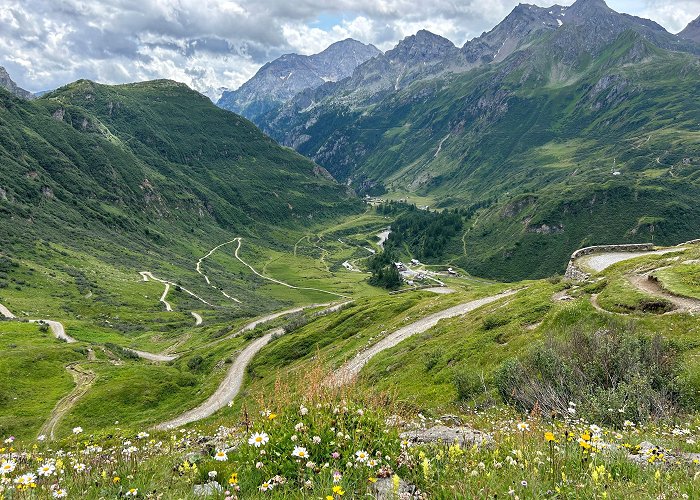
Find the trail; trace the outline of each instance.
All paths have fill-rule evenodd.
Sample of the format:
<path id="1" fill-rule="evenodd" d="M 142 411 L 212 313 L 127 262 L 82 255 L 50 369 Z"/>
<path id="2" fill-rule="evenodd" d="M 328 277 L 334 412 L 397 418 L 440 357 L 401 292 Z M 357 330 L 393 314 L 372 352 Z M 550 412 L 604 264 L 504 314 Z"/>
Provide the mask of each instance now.
<path id="1" fill-rule="evenodd" d="M 232 339 L 246 332 L 254 329 L 258 326 L 276 319 L 285 316 L 304 311 L 303 310 L 330 306 L 329 309 L 340 306 L 353 301 L 349 301 L 332 307 L 331 304 L 312 304 L 307 306 L 303 306 L 272 313 L 252 321 L 248 323 L 235 332 L 219 339 L 216 339 L 202 347 L 210 347 L 218 344 L 224 341 Z"/>
<path id="2" fill-rule="evenodd" d="M 261 278 L 278 284 L 292 289 L 303 290 L 315 291 L 332 295 L 344 298 L 349 298 L 345 295 L 320 289 L 308 287 L 298 287 L 273 278 L 268 277 L 262 274 L 257 271 L 249 264 L 239 257 L 239 252 L 242 245 L 242 238 L 236 238 L 238 245 L 234 254 L 236 259 L 240 261 L 244 265 L 250 269 L 253 273 Z"/>
<path id="3" fill-rule="evenodd" d="M 441 140 L 435 153 L 433 159 L 436 159 L 439 155 L 442 149 L 442 147 L 444 143 L 450 136 L 449 132 L 446 136 Z"/>
<path id="4" fill-rule="evenodd" d="M 95 381 L 96 375 L 91 371 L 82 368 L 76 363 L 71 363 L 65 367 L 71 374 L 75 383 L 75 387 L 72 391 L 59 401 L 51 412 L 49 419 L 44 423 L 39 431 L 39 435 L 45 435 L 50 439 L 54 439 L 55 430 L 59 422 L 62 418 L 76 403 L 87 391 Z"/>
<path id="5" fill-rule="evenodd" d="M 141 358 L 144 359 L 155 362 L 167 362 L 172 361 L 178 358 L 180 356 L 173 355 L 156 354 L 138 350 L 124 347 L 123 349 L 130 352 L 135 354 Z"/>
<path id="6" fill-rule="evenodd" d="M 154 428 L 161 430 L 179 427 L 186 424 L 197 421 L 210 416 L 233 400 L 240 390 L 244 379 L 247 366 L 255 355 L 270 341 L 273 335 L 282 333 L 283 329 L 276 329 L 250 343 L 236 358 L 224 379 L 215 392 L 201 405 L 169 421 L 159 424 Z"/>
<path id="7" fill-rule="evenodd" d="M 295 243 L 293 251 L 293 254 L 296 258 L 297 254 L 298 246 L 301 241 L 308 238 L 308 235 L 304 235 L 306 236 L 303 236 Z"/>
<path id="8" fill-rule="evenodd" d="M 193 311 L 192 310 L 191 314 L 195 319 L 195 326 L 198 326 L 202 324 L 203 322 L 202 316 L 199 314 Z"/>
<path id="9" fill-rule="evenodd" d="M 630 283 L 636 288 L 641 291 L 656 297 L 662 298 L 672 303 L 676 308 L 675 312 L 682 312 L 695 313 L 700 312 L 700 300 L 688 297 L 685 297 L 669 293 L 655 280 L 650 280 L 648 274 L 633 276 L 629 278 Z"/>
<path id="10" fill-rule="evenodd" d="M 143 271 L 138 273 L 144 278 L 144 281 L 148 281 L 149 278 L 155 281 L 157 281 L 166 285 L 166 289 L 161 297 L 160 301 L 166 303 L 166 310 L 171 311 L 170 305 L 164 300 L 167 295 L 170 286 L 178 287 L 184 292 L 203 303 L 211 307 L 215 307 L 210 303 L 208 302 L 189 290 L 176 283 L 166 280 L 161 279 L 154 276 L 151 272 L 147 271 Z"/>
<path id="11" fill-rule="evenodd" d="M 196 272 L 203 276 L 207 284 L 213 288 L 217 290 L 228 299 L 240 304 L 241 302 L 240 300 L 228 294 L 214 285 L 212 285 L 208 275 L 204 274 L 201 268 L 202 262 L 213 254 L 215 251 L 224 246 L 234 242 L 237 239 L 233 239 L 217 246 L 212 249 L 205 255 L 198 260 L 196 264 Z"/>
<path id="12" fill-rule="evenodd" d="M 440 320 L 460 316 L 503 298 L 516 294 L 519 291 L 507 291 L 500 294 L 475 300 L 455 306 L 428 316 L 401 328 L 390 334 L 366 350 L 359 353 L 352 359 L 339 368 L 328 380 L 329 385 L 337 387 L 347 384 L 358 375 L 361 370 L 369 361 L 373 357 L 384 350 L 392 348 L 413 335 L 427 331 L 436 325 Z"/>
<path id="13" fill-rule="evenodd" d="M 159 300 L 165 305 L 166 311 L 171 312 L 172 312 L 172 308 L 170 304 L 165 300 L 169 291 L 170 287 L 170 283 L 166 283 L 165 285 L 165 289 L 162 295 Z"/>

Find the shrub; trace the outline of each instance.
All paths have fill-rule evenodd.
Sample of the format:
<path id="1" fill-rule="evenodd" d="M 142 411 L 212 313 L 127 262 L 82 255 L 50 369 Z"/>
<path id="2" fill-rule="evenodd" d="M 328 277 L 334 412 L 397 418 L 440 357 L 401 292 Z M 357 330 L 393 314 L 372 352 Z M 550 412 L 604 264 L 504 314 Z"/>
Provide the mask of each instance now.
<path id="1" fill-rule="evenodd" d="M 197 355 L 189 359 L 187 363 L 188 368 L 192 371 L 196 371 L 200 370 L 204 361 L 204 360 L 201 356 Z"/>
<path id="2" fill-rule="evenodd" d="M 625 420 L 639 421 L 666 416 L 677 411 L 681 395 L 676 382 L 679 372 L 679 362 L 676 352 L 658 336 L 651 338 L 636 335 L 632 328 L 627 329 L 612 327 L 591 332 L 575 329 L 563 339 L 551 338 L 520 360 L 511 360 L 504 363 L 496 375 L 496 383 L 503 400 L 525 411 L 532 411 L 535 407 L 553 415 L 566 414 L 570 402 L 576 402 L 581 416 L 606 424 L 618 426 Z"/>
<path id="3" fill-rule="evenodd" d="M 457 371 L 454 375 L 453 383 L 457 392 L 457 396 L 460 401 L 465 401 L 473 398 L 483 390 L 484 385 L 482 379 L 479 374 L 469 371 Z"/>
<path id="4" fill-rule="evenodd" d="M 438 364 L 442 357 L 442 349 L 435 349 L 428 354 L 425 359 L 425 365 L 426 371 L 430 371 Z"/>

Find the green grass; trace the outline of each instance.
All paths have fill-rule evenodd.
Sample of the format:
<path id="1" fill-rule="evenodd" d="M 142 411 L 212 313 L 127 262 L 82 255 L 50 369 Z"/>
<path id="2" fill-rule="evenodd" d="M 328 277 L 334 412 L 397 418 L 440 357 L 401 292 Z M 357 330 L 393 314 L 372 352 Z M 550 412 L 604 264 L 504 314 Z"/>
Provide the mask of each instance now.
<path id="1" fill-rule="evenodd" d="M 84 349 L 57 340 L 49 333 L 40 331 L 38 325 L 34 324 L 0 321 L 0 350 L 3 354 L 0 366 L 0 435 L 7 436 L 13 435 L 22 439 L 30 439 L 36 437 L 37 431 L 58 401 L 74 387 L 72 376 L 64 368 L 67 363 L 86 360 Z"/>
<path id="2" fill-rule="evenodd" d="M 674 294 L 700 299 L 700 265 L 694 263 L 690 264 L 679 264 L 669 268 L 656 271 L 654 275 L 658 277 L 665 289 Z"/>

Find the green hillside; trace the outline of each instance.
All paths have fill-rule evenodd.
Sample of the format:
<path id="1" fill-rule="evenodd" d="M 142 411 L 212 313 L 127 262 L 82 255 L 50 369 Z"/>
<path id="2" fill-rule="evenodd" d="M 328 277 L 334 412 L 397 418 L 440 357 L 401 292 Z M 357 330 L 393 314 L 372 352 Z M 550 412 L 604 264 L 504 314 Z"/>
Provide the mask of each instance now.
<path id="1" fill-rule="evenodd" d="M 275 144 L 244 119 L 214 107 L 208 99 L 180 84 L 164 81 L 110 87 L 82 80 L 29 103 L 3 92 L 0 118 L 2 126 L 1 158 L 3 169 L 2 213 L 16 222 L 0 229 L 11 240 L 15 235 L 41 237 L 42 232 L 52 231 L 51 239 L 63 238 L 60 230 L 82 232 L 98 238 L 125 237 L 131 242 L 145 246 L 167 246 L 168 233 L 255 232 L 254 227 L 305 226 L 357 210 L 341 188 L 311 162 Z"/>

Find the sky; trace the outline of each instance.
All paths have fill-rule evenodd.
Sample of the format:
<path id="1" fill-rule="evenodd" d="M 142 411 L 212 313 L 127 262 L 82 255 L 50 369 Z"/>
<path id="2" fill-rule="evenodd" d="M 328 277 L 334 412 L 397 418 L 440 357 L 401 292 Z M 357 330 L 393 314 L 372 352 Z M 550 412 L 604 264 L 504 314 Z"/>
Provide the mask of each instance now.
<path id="1" fill-rule="evenodd" d="M 20 86 L 33 92 L 52 89 L 81 78 L 107 83 L 122 83 L 164 78 L 181 81 L 216 100 L 223 88 L 235 89 L 251 77 L 265 63 L 285 53 L 313 54 L 319 52 L 332 43 L 350 37 L 387 51 L 405 37 L 425 29 L 446 37 L 459 46 L 495 26 L 518 4 L 516 0 L 86 0 L 0 0 L 0 63 Z M 618 11 L 652 19 L 675 34 L 700 14 L 700 0 L 608 0 L 608 5 Z M 540 6 L 550 6 L 552 1 L 528 0 Z M 558 2 L 565 5 L 573 2 L 569 0 Z"/>

